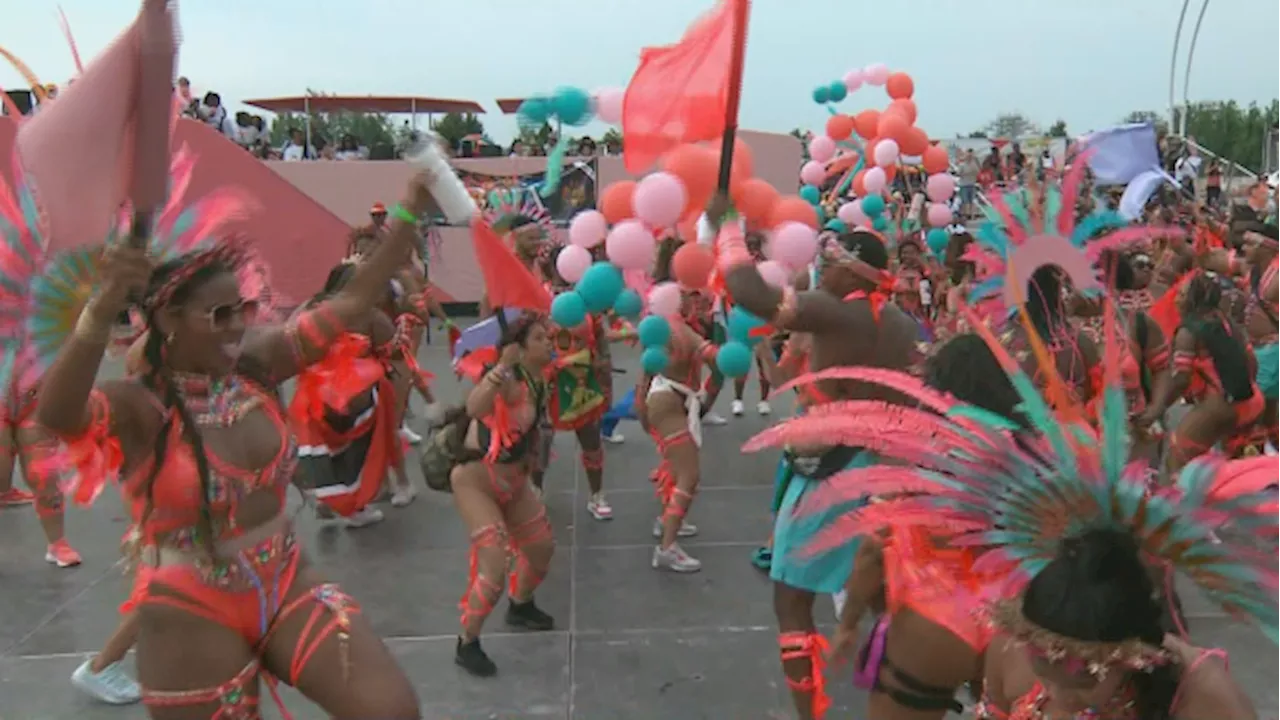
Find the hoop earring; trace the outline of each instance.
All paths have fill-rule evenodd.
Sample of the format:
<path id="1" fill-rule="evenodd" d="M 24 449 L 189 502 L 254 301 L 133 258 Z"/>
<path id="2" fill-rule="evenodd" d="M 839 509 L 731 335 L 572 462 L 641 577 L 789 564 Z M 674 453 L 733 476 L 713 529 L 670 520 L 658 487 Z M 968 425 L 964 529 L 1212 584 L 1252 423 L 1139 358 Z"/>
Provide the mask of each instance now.
<path id="1" fill-rule="evenodd" d="M 165 344 L 172 344 L 174 337 L 174 333 L 170 332 L 165 336 L 164 340 Z"/>

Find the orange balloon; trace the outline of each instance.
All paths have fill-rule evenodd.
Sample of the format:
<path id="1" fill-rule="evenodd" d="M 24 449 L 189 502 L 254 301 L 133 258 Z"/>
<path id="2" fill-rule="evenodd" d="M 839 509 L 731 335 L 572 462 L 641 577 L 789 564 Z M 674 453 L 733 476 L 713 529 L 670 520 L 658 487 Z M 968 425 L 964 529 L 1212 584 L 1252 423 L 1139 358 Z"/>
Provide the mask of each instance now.
<path id="1" fill-rule="evenodd" d="M 906 72 L 894 72 L 888 76 L 885 85 L 888 96 L 894 99 L 902 99 L 912 97 L 914 90 L 914 84 L 912 78 Z"/>
<path id="2" fill-rule="evenodd" d="M 908 131 L 903 137 L 898 140 L 902 154 L 909 156 L 921 156 L 929 148 L 929 140 L 927 134 L 922 130 L 917 127 L 910 127 Z"/>
<path id="3" fill-rule="evenodd" d="M 731 174 L 744 180 L 754 176 L 754 163 L 753 152 L 749 144 L 739 136 L 735 136 Z M 720 154 L 717 151 L 717 174 Z M 721 142 L 717 147 L 723 146 Z"/>
<path id="4" fill-rule="evenodd" d="M 877 128 L 877 137 L 893 139 L 900 142 L 912 127 L 905 115 L 900 112 L 887 111 L 881 114 Z"/>
<path id="5" fill-rule="evenodd" d="M 850 186 L 853 193 L 856 197 L 863 197 L 866 195 L 866 191 L 864 181 L 866 170 L 865 168 L 855 173 Z"/>
<path id="6" fill-rule="evenodd" d="M 699 211 L 714 191 L 716 185 L 718 169 L 718 152 L 706 147 L 693 144 L 684 144 L 673 149 L 663 156 L 661 164 L 663 170 L 680 178 L 685 185 L 687 201 L 686 212 L 695 206 Z"/>
<path id="7" fill-rule="evenodd" d="M 874 137 L 865 144 L 863 150 L 863 154 L 867 167 L 875 166 L 875 150 L 880 138 Z"/>
<path id="8" fill-rule="evenodd" d="M 878 124 L 880 120 L 880 112 L 873 109 L 868 109 L 859 113 L 854 117 L 855 129 L 859 136 L 864 139 L 869 140 L 877 136 Z"/>
<path id="9" fill-rule="evenodd" d="M 688 288 L 699 289 L 706 288 L 715 260 L 711 249 L 695 242 L 687 242 L 673 253 L 671 264 L 671 271 L 677 281 Z"/>
<path id="10" fill-rule="evenodd" d="M 732 190 L 731 195 L 735 208 L 745 216 L 750 223 L 762 224 L 768 221 L 774 206 L 780 197 L 780 193 L 769 183 L 759 178 L 749 178 Z"/>
<path id="11" fill-rule="evenodd" d="M 697 217 L 687 219 L 682 219 L 677 226 L 677 230 L 676 237 L 683 242 L 696 241 L 697 233 Z"/>
<path id="12" fill-rule="evenodd" d="M 925 171 L 930 174 L 945 172 L 949 168 L 950 162 L 949 154 L 945 148 L 939 145 L 932 145 L 927 147 L 922 156 L 922 165 Z"/>
<path id="13" fill-rule="evenodd" d="M 600 211 L 605 217 L 608 223 L 612 225 L 627 219 L 633 217 L 632 199 L 636 186 L 636 182 L 628 180 L 621 180 L 613 183 L 606 187 L 600 197 L 598 205 Z"/>
<path id="14" fill-rule="evenodd" d="M 905 116 L 909 124 L 914 124 L 917 118 L 917 106 L 911 98 L 894 99 L 888 108 L 888 112 L 900 112 Z"/>
<path id="15" fill-rule="evenodd" d="M 853 132 L 855 127 L 855 122 L 853 117 L 841 114 L 832 116 L 827 120 L 826 127 L 826 133 L 828 137 L 838 142 L 847 140 Z"/>
<path id="16" fill-rule="evenodd" d="M 817 210 L 810 203 L 796 195 L 788 195 L 782 197 L 775 203 L 768 222 L 768 228 L 776 228 L 784 222 L 800 222 L 816 230 L 819 229 Z"/>

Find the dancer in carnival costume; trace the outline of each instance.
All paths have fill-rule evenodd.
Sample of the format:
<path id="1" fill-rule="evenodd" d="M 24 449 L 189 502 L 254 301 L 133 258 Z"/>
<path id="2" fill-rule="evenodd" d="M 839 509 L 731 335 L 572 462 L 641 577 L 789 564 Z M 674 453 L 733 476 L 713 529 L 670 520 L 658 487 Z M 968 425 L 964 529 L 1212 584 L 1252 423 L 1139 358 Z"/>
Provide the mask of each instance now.
<path id="1" fill-rule="evenodd" d="M 348 327 L 366 317 L 417 239 L 414 224 L 400 219 L 389 239 L 338 295 L 285 326 L 244 332 L 259 289 L 246 246 L 198 237 L 194 249 L 171 259 L 153 255 L 147 247 L 151 224 L 144 209 L 126 241 L 87 251 L 97 259 L 100 282 L 43 378 L 35 419 L 67 444 L 67 464 L 78 472 L 69 487 L 78 502 L 90 503 L 110 478 L 116 478 L 138 527 L 137 558 L 149 570 L 138 579 L 138 671 L 150 715 L 156 718 L 216 717 L 220 720 L 257 717 L 260 676 L 282 678 L 337 718 L 419 718 L 418 701 L 413 688 L 350 597 L 333 584 L 322 581 L 303 556 L 285 509 L 285 495 L 294 475 L 296 446 L 274 388 L 323 356 Z M 147 29 L 166 28 L 171 61 L 173 23 L 165 2 L 147 0 L 136 24 L 51 107 L 29 122 L 16 143 L 49 229 L 50 248 L 82 247 L 118 210 L 122 192 L 119 143 L 104 143 L 147 119 L 137 68 L 147 65 Z M 118 317 L 134 301 L 146 314 L 145 376 L 95 385 L 100 364 Z M 431 201 L 422 177 L 412 182 L 402 215 L 413 220 Z M 86 163 L 63 163 L 58 147 Z M 134 147 L 152 136 L 138 130 Z M 167 99 L 169 82 L 161 72 L 160 85 Z M 161 144 L 160 170 L 168 164 Z"/>
<path id="2" fill-rule="evenodd" d="M 383 513 L 371 505 L 381 494 L 389 469 L 403 467 L 395 391 L 390 378 L 391 364 L 401 356 L 401 350 L 394 341 L 396 333 L 390 318 L 376 308 L 358 322 L 347 327 L 342 337 L 328 346 L 324 359 L 309 365 L 299 374 L 297 388 L 288 407 L 289 422 L 299 441 L 298 456 L 308 493 L 332 512 L 342 517 L 349 528 L 363 527 L 383 520 Z M 318 308 L 345 288 L 356 276 L 360 265 L 344 263 L 332 269 L 321 292 L 308 304 L 310 309 Z M 392 292 L 389 282 L 380 293 L 375 306 L 382 307 Z"/>
<path id="3" fill-rule="evenodd" d="M 643 428 L 653 439 L 660 455 L 659 465 L 651 475 L 661 512 L 654 522 L 652 535 L 659 540 L 651 559 L 652 568 L 690 574 L 701 570 L 701 562 L 680 548 L 678 538 L 696 535 L 699 528 L 686 520 L 700 481 L 699 455 L 702 443 L 702 424 L 708 409 L 705 391 L 700 391 L 703 368 L 714 368 L 717 348 L 694 328 L 690 315 L 697 314 L 704 297 L 699 291 L 682 290 L 681 305 L 675 315 L 664 317 L 667 342 L 653 347 L 664 352 L 665 362 L 660 370 L 642 372 L 634 392 L 636 412 Z M 659 257 L 655 269 L 655 280 L 664 281 L 671 277 L 671 263 L 676 243 L 670 243 Z"/>
<path id="4" fill-rule="evenodd" d="M 1242 692 L 1211 657 L 1164 633 L 1160 598 L 1145 565 L 1152 561 L 1184 572 L 1225 608 L 1258 621 L 1271 638 L 1276 638 L 1276 500 L 1262 488 L 1275 481 L 1275 468 L 1257 463 L 1227 464 L 1218 456 L 1188 467 L 1174 489 L 1150 494 L 1142 467 L 1129 464 L 1128 420 L 1115 331 L 1109 327 L 1099 430 L 1067 420 L 1084 410 L 1050 406 L 1027 374 L 985 327 L 975 323 L 1018 394 L 1019 419 L 967 404 L 895 373 L 869 379 L 861 369 L 834 370 L 811 377 L 865 378 L 914 397 L 917 408 L 851 403 L 827 418 L 803 417 L 748 444 L 748 450 L 780 442 L 839 440 L 866 443 L 905 466 L 853 470 L 834 477 L 811 497 L 801 514 L 820 514 L 871 492 L 882 500 L 838 518 L 801 553 L 815 554 L 847 543 L 850 537 L 872 537 L 854 570 L 850 603 L 862 603 L 843 617 L 836 653 L 848 652 L 861 612 L 880 591 L 876 576 L 883 577 L 890 621 L 878 623 L 859 659 L 859 674 L 873 689 L 871 718 L 915 718 L 900 691 L 920 692 L 904 683 L 902 654 L 889 663 L 887 648 L 909 653 L 897 627 L 914 613 L 964 638 L 964 625 L 945 622 L 986 606 L 997 636 L 987 653 L 982 718 L 1253 718 Z M 1225 524 L 1251 536 L 1239 544 L 1215 542 L 1212 530 Z M 1040 347 L 1036 353 L 1048 376 L 1054 373 L 1052 357 Z M 928 665 L 929 658 L 910 658 L 912 666 Z"/>
<path id="5" fill-rule="evenodd" d="M 722 222 L 729 205 L 726 198 L 716 198 L 707 216 L 718 229 L 719 268 L 733 301 L 778 329 L 811 334 L 810 366 L 815 372 L 839 365 L 904 370 L 916 363 L 918 328 L 913 319 L 888 302 L 894 280 L 887 270 L 889 257 L 882 238 L 869 231 L 853 231 L 825 241 L 819 248 L 820 288 L 799 294 L 791 288 L 777 290 L 762 279 L 743 244 L 741 227 L 735 222 Z M 806 720 L 823 716 L 828 705 L 822 670 L 825 642 L 815 629 L 813 610 L 815 594 L 834 594 L 844 587 L 857 549 L 853 541 L 819 558 L 800 557 L 795 551 L 846 509 L 833 506 L 826 515 L 802 516 L 796 513 L 807 495 L 820 488 L 828 477 L 851 468 L 875 466 L 880 462 L 874 450 L 858 442 L 792 443 L 788 477 L 778 505 L 771 572 L 782 662 L 798 714 Z M 879 386 L 857 381 L 823 380 L 812 391 L 819 402 L 806 408 L 806 417 L 823 417 L 829 404 L 856 399 L 895 402 L 902 396 Z"/>
<path id="6" fill-rule="evenodd" d="M 460 629 L 454 661 L 470 674 L 483 677 L 495 675 L 497 667 L 480 645 L 480 631 L 507 587 L 509 603 L 505 619 L 509 625 L 542 631 L 554 628 L 554 619 L 536 606 L 533 595 L 545 577 L 554 552 L 554 536 L 542 499 L 532 484 L 532 474 L 542 467 L 540 436 L 549 399 L 553 346 L 542 311 L 550 308 L 550 295 L 482 220 L 474 220 L 473 236 L 489 296 L 495 300 L 498 335 L 493 345 L 471 350 L 454 362 L 457 371 L 476 385 L 467 393 L 465 405 L 446 411 L 444 428 L 426 447 L 428 451 L 444 446 L 451 461 L 447 482 L 460 515 L 470 531 L 471 545 L 468 585 L 461 601 Z"/>
<path id="7" fill-rule="evenodd" d="M 1277 410 L 1277 400 L 1280 395 L 1280 348 L 1276 343 L 1280 309 L 1280 232 L 1275 224 L 1264 224 L 1244 233 L 1245 250 L 1250 266 L 1248 281 L 1249 294 L 1246 315 L 1246 328 L 1253 346 L 1258 368 L 1257 385 L 1262 392 L 1267 404 L 1263 417 L 1272 447 L 1280 447 L 1277 437 L 1277 424 L 1280 420 L 1280 414 Z"/>

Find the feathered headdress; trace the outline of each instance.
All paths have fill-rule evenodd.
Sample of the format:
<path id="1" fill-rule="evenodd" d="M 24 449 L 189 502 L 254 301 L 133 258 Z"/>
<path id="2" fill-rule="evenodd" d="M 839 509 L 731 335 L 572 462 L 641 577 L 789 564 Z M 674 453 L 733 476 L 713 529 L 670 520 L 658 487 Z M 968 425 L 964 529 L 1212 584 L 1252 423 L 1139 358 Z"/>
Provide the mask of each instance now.
<path id="1" fill-rule="evenodd" d="M 1002 416 L 960 403 L 902 373 L 870 368 L 834 368 L 802 377 L 778 390 L 827 379 L 855 380 L 879 385 L 911 398 L 913 407 L 865 399 L 824 404 L 758 435 L 743 447 L 747 452 L 785 444 L 859 446 L 907 466 L 880 465 L 844 471 L 827 479 L 798 512 L 810 513 L 872 495 L 887 498 L 850 513 L 825 528 L 803 552 L 816 553 L 889 527 L 917 525 L 950 529 L 950 544 L 985 549 L 974 570 L 1002 572 L 1021 584 L 1042 570 L 1058 553 L 1061 540 L 1101 527 L 1131 532 L 1145 556 L 1181 570 L 1227 611 L 1256 620 L 1273 640 L 1277 640 L 1276 495 L 1263 488 L 1277 481 L 1275 465 L 1229 463 L 1216 456 L 1203 457 L 1185 468 L 1171 492 L 1148 493 L 1146 466 L 1129 461 L 1129 424 L 1114 345 L 1108 348 L 1106 383 L 1099 428 L 1061 424 L 1028 375 L 980 323 L 975 323 L 1008 375 L 1022 402 L 1020 408 L 1036 435 L 1013 435 L 1019 428 Z M 1213 536 L 1224 524 L 1249 537 L 1238 541 Z"/>
<path id="2" fill-rule="evenodd" d="M 31 347 L 31 363 L 23 363 L 24 370 L 18 379 L 19 391 L 33 387 L 52 363 L 74 327 L 79 315 L 100 283 L 101 246 L 84 246 L 62 251 L 13 273 L 8 266 L 0 267 L 0 277 L 9 282 L 22 282 L 30 290 L 30 304 L 24 327 Z M 216 236 L 229 223 L 246 217 L 253 206 L 252 198 L 237 188 L 220 188 L 190 204 L 186 203 L 186 195 L 195 167 L 195 156 L 184 146 L 171 160 L 168 200 L 157 216 L 149 242 L 149 251 L 157 261 L 164 262 L 214 244 Z M 262 263 L 249 260 L 246 253 L 246 261 L 236 263 L 243 290 L 261 301 L 270 300 Z M 130 237 L 132 212 L 125 206 L 106 237 L 104 245 L 125 241 Z"/>
<path id="3" fill-rule="evenodd" d="M 1007 311 L 1019 307 L 1024 301 L 1028 281 L 1041 266 L 1056 265 L 1064 271 L 1076 291 L 1087 292 L 1101 289 L 1096 262 L 1104 251 L 1172 234 L 1170 229 L 1133 226 L 1117 212 L 1106 210 L 1093 212 L 1077 222 L 1076 210 L 1087 164 L 1087 153 L 1079 153 L 1065 173 L 1060 184 L 1030 185 L 1014 192 L 993 196 L 983 211 L 986 216 L 965 259 L 975 262 L 979 282 L 970 293 L 971 304 L 999 295 Z"/>
<path id="4" fill-rule="evenodd" d="M 486 221 L 496 232 L 503 233 L 511 231 L 513 223 L 522 219 L 532 221 L 550 240 L 553 236 L 554 228 L 549 214 L 539 200 L 536 192 L 524 187 L 506 189 L 502 188 L 493 189 L 488 193 L 486 205 Z"/>

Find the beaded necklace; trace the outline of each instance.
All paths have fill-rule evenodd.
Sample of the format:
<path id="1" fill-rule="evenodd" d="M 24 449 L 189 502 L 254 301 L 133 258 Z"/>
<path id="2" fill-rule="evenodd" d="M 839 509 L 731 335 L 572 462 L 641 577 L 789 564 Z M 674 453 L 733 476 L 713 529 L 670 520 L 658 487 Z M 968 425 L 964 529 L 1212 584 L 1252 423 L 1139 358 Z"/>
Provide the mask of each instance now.
<path id="1" fill-rule="evenodd" d="M 1131 686 L 1126 686 L 1101 708 L 1092 707 L 1067 716 L 1051 715 L 1043 711 L 1050 698 L 1044 686 L 1037 682 L 1035 687 L 1016 702 L 1008 720 L 1131 720 L 1137 717 L 1134 693 Z"/>
<path id="2" fill-rule="evenodd" d="M 206 427 L 225 428 L 235 424 L 251 411 L 261 405 L 261 396 L 252 392 L 238 375 L 230 375 L 218 378 L 192 373 L 173 373 L 172 380 L 175 389 L 198 426 Z"/>

